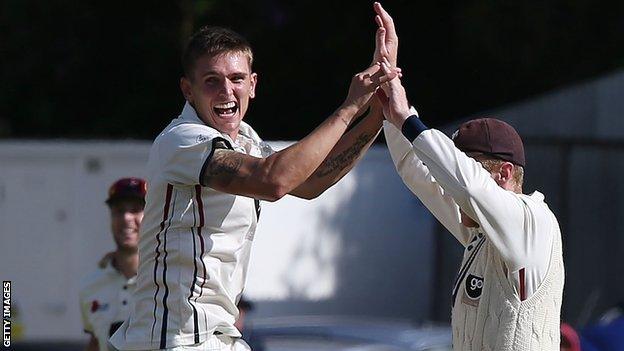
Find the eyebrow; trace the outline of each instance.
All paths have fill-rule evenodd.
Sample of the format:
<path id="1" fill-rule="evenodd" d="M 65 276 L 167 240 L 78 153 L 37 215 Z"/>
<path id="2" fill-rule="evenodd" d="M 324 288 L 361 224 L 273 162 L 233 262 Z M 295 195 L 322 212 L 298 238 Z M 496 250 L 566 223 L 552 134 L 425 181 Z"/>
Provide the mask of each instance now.
<path id="1" fill-rule="evenodd" d="M 220 75 L 222 74 L 218 72 L 213 70 L 210 70 L 205 72 L 200 76 L 203 77 L 204 77 L 212 75 Z M 245 77 L 246 77 L 250 74 L 249 73 L 241 71 L 236 71 L 238 72 L 234 72 L 227 76 L 237 75 L 241 75 Z"/>

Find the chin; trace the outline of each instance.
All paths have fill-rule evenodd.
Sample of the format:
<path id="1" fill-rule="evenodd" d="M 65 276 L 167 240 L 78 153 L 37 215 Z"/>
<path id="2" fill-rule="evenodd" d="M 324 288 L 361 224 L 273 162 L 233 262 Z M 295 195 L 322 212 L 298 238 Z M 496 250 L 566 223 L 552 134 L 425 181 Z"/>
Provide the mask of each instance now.
<path id="1" fill-rule="evenodd" d="M 119 249 L 130 250 L 137 249 L 138 245 L 138 240 L 132 239 L 128 239 L 117 242 L 117 245 Z"/>
<path id="2" fill-rule="evenodd" d="M 118 250 L 123 251 L 133 252 L 138 251 L 138 245 L 136 244 L 120 244 L 122 245 L 118 245 Z"/>

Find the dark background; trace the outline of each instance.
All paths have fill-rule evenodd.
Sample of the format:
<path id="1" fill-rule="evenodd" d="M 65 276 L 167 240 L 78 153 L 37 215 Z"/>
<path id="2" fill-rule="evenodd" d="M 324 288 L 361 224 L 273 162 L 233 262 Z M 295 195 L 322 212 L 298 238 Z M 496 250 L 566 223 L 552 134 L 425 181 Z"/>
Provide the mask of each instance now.
<path id="1" fill-rule="evenodd" d="M 238 31 L 249 39 L 255 50 L 255 70 L 260 75 L 257 96 L 246 118 L 264 139 L 298 140 L 309 132 L 340 104 L 345 96 L 351 76 L 368 65 L 373 50 L 375 27 L 371 1 L 206 0 L 169 2 L 137 1 L 30 1 L 6 0 L 0 3 L 0 138 L 152 139 L 181 109 L 183 101 L 177 85 L 180 75 L 179 57 L 186 38 L 201 25 L 223 25 Z M 439 126 L 460 118 L 605 73 L 624 65 L 624 2 L 584 0 L 535 1 L 384 1 L 384 5 L 395 19 L 400 39 L 399 61 L 410 98 L 428 124 Z"/>

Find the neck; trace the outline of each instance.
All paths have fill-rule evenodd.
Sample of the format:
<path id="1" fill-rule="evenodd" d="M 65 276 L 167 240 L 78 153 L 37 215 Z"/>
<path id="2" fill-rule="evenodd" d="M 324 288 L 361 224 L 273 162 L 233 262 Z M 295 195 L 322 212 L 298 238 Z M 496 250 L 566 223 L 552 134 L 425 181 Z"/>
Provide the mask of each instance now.
<path id="1" fill-rule="evenodd" d="M 522 194 L 523 192 L 522 187 L 520 186 L 516 186 L 514 183 L 510 188 L 509 190 L 513 192 L 518 194 Z"/>
<path id="2" fill-rule="evenodd" d="M 236 142 L 239 130 L 238 129 L 235 131 L 233 131 L 229 133 L 225 133 L 232 139 L 232 141 Z"/>
<path id="3" fill-rule="evenodd" d="M 503 183 L 497 182 L 497 183 L 500 187 L 504 189 L 518 194 L 522 194 L 522 187 L 521 185 L 517 185 L 515 182 L 511 181 L 508 181 Z"/>
<path id="4" fill-rule="evenodd" d="M 137 250 L 131 251 L 118 249 L 115 253 L 114 259 L 113 263 L 116 269 L 120 271 L 126 278 L 134 277 L 137 273 L 139 259 Z"/>

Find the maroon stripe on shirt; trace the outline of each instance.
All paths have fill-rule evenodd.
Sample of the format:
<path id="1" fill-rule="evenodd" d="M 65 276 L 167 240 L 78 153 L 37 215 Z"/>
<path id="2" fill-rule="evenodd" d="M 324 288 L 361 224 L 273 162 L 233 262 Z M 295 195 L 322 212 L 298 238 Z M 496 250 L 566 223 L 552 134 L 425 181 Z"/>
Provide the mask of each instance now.
<path id="1" fill-rule="evenodd" d="M 169 290 L 166 277 L 167 269 L 167 259 L 168 255 L 167 248 L 167 232 L 171 224 L 171 220 L 175 211 L 175 207 L 177 195 L 177 191 L 176 191 L 173 198 L 172 203 L 172 213 L 168 220 L 167 226 L 164 230 L 163 235 L 164 242 L 163 249 L 164 253 L 163 262 L 163 271 L 162 276 L 164 288 L 165 289 L 163 297 L 163 312 L 161 330 L 160 349 L 165 349 L 167 344 L 168 316 L 168 310 L 167 299 L 169 294 Z"/>
<path id="2" fill-rule="evenodd" d="M 160 239 L 160 233 L 164 230 L 165 224 L 167 220 L 173 187 L 171 184 L 167 184 L 166 197 L 164 205 L 163 214 L 163 219 L 160 224 L 160 232 L 156 234 L 157 245 L 155 251 L 156 251 L 156 255 L 154 267 L 153 280 L 157 288 L 154 297 L 153 323 L 151 331 L 151 336 L 152 342 L 154 337 L 154 332 L 157 316 L 156 318 L 157 304 L 157 296 L 159 292 L 159 285 L 157 282 L 157 276 L 158 260 L 160 255 L 159 248 L 161 244 Z"/>
<path id="3" fill-rule="evenodd" d="M 522 301 L 526 300 L 526 295 L 525 276 L 525 268 L 521 268 L 519 272 L 520 292 L 520 300 Z"/>
<path id="4" fill-rule="evenodd" d="M 203 271 L 202 282 L 200 286 L 200 293 L 195 299 L 195 301 L 202 296 L 203 290 L 204 285 L 207 280 L 207 270 L 203 258 L 205 251 L 205 246 L 204 239 L 202 235 L 202 229 L 204 225 L 204 212 L 202 196 L 202 185 L 195 185 L 196 201 L 197 201 L 199 218 L 199 225 L 197 228 L 197 233 L 200 240 L 200 258 L 202 265 Z M 208 323 L 205 313 L 204 313 L 206 328 Z"/>

